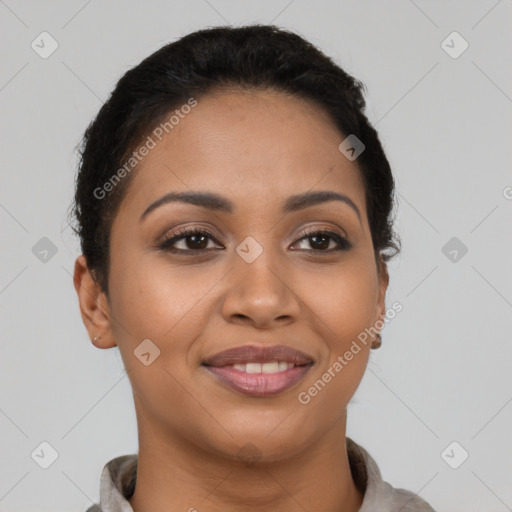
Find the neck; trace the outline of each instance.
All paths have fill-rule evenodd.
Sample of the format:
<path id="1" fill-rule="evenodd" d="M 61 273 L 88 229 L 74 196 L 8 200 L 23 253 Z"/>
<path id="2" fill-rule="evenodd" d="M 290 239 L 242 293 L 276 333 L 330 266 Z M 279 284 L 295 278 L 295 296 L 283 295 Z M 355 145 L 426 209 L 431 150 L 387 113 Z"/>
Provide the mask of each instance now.
<path id="1" fill-rule="evenodd" d="M 170 438 L 169 433 L 155 427 L 155 422 L 139 422 L 139 448 L 136 489 L 129 502 L 135 512 L 174 512 L 178 511 L 199 512 L 238 512 L 241 508 L 255 512 L 273 510 L 288 512 L 302 512 L 307 509 L 322 512 L 357 512 L 362 504 L 363 496 L 354 483 L 350 470 L 345 439 L 346 415 L 345 413 L 320 440 L 297 454 L 286 459 L 271 462 L 261 459 L 253 463 L 234 460 L 204 450 L 184 439 Z"/>

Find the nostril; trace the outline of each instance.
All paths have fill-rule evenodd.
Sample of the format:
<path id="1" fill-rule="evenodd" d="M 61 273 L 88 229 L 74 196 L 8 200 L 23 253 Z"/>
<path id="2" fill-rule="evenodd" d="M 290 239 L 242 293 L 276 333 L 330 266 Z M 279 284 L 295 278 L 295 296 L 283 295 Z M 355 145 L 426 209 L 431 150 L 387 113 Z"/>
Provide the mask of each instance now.
<path id="1" fill-rule="evenodd" d="M 238 319 L 247 321 L 251 320 L 251 316 L 239 313 L 235 314 L 233 316 Z"/>

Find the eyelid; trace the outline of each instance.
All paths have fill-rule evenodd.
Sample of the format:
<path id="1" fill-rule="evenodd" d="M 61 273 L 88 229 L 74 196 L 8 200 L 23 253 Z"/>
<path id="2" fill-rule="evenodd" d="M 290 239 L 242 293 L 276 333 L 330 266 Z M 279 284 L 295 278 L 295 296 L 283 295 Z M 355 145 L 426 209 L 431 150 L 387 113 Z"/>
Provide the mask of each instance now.
<path id="1" fill-rule="evenodd" d="M 189 225 L 167 229 L 162 236 L 158 237 L 156 243 L 159 244 L 163 243 L 172 238 L 176 236 L 185 237 L 190 234 L 194 233 L 199 232 L 203 233 L 208 236 L 218 244 L 218 236 L 212 232 L 213 230 L 207 227 L 197 224 L 192 224 L 194 225 Z"/>
<path id="2" fill-rule="evenodd" d="M 340 226 L 335 226 L 343 233 L 339 234 L 333 230 L 336 229 L 331 226 L 325 226 L 311 225 L 313 226 L 308 226 L 300 231 L 298 235 L 294 236 L 303 238 L 305 236 L 319 232 L 326 232 L 331 233 L 346 239 L 348 238 L 346 232 Z"/>
<path id="3" fill-rule="evenodd" d="M 187 225 L 182 227 L 169 228 L 162 235 L 158 237 L 156 242 L 159 244 L 175 236 L 185 236 L 190 233 L 193 233 L 197 231 L 202 232 L 212 238 L 217 243 L 221 243 L 217 240 L 223 237 L 214 234 L 210 228 L 199 224 L 195 224 L 191 225 Z M 309 235 L 315 234 L 321 231 L 332 232 L 333 228 L 332 226 L 326 226 L 310 225 L 301 229 L 298 234 L 293 235 L 293 241 L 297 241 Z M 339 226 L 335 225 L 342 233 L 341 235 L 333 232 L 333 234 L 337 235 L 345 239 L 348 239 L 346 231 Z"/>

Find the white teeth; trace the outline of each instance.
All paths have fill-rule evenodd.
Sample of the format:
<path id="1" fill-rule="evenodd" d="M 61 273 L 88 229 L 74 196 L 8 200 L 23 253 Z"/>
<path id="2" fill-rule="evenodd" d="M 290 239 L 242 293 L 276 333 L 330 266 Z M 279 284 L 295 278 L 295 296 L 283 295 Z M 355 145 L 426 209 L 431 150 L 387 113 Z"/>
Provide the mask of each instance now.
<path id="1" fill-rule="evenodd" d="M 262 373 L 270 374 L 279 372 L 279 365 L 278 361 L 274 361 L 272 362 L 267 362 L 261 365 Z"/>
<path id="2" fill-rule="evenodd" d="M 254 374 L 261 373 L 262 368 L 262 364 L 260 363 L 247 363 L 246 366 L 246 370 L 244 370 L 248 373 Z"/>
<path id="3" fill-rule="evenodd" d="M 227 365 L 239 371 L 252 374 L 260 374 L 258 373 L 272 374 L 285 371 L 294 367 L 294 363 L 283 361 L 270 361 L 272 362 L 258 363 L 253 362 L 245 364 L 239 364 Z"/>

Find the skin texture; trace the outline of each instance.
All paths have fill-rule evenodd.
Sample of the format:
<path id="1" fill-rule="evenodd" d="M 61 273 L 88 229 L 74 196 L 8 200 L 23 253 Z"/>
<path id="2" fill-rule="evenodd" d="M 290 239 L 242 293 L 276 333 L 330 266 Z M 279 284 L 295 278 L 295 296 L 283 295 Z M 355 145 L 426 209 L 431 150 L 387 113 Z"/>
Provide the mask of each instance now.
<path id="1" fill-rule="evenodd" d="M 139 459 L 137 488 L 130 502 L 135 512 L 164 512 L 194 509 L 213 511 L 294 511 L 313 510 L 325 512 L 359 510 L 363 497 L 352 480 L 345 445 L 346 407 L 364 375 L 370 349 L 370 342 L 305 406 L 298 401 L 297 396 L 315 383 L 351 345 L 358 335 L 384 317 L 388 274 L 384 264 L 378 274 L 366 212 L 365 193 L 359 169 L 337 149 L 344 137 L 334 126 L 325 112 L 311 103 L 276 92 L 231 90 L 200 98 L 197 105 L 140 163 L 112 226 L 109 298 L 95 284 L 83 255 L 76 259 L 74 279 L 83 320 L 91 338 L 102 335 L 95 345 L 101 349 L 118 345 L 132 386 L 139 431 Z M 316 363 L 293 389 L 271 397 L 250 397 L 227 388 L 200 364 L 208 355 L 249 343 L 259 345 L 284 344 L 308 353 Z M 213 191 L 235 202 L 236 213 L 213 212 L 191 204 L 170 203 L 157 208 L 142 221 L 138 220 L 148 205 L 170 191 Z M 331 201 L 287 214 L 281 212 L 282 204 L 290 195 L 326 189 L 347 195 L 358 207 L 361 218 L 346 203 Z M 215 240 L 207 238 L 203 245 L 187 237 L 174 243 L 176 248 L 189 251 L 187 256 L 158 249 L 158 242 L 172 228 L 195 225 L 209 229 Z M 333 251 L 337 241 L 328 237 L 325 247 L 301 234 L 305 227 L 332 230 L 353 244 L 349 250 Z M 262 254 L 249 264 L 236 253 L 235 248 L 250 235 L 264 248 Z M 151 339 L 161 354 L 147 367 L 132 353 L 143 339 Z M 212 250 L 200 256 L 192 251 L 205 245 Z M 253 454 L 253 462 L 242 461 L 240 454 Z"/>

